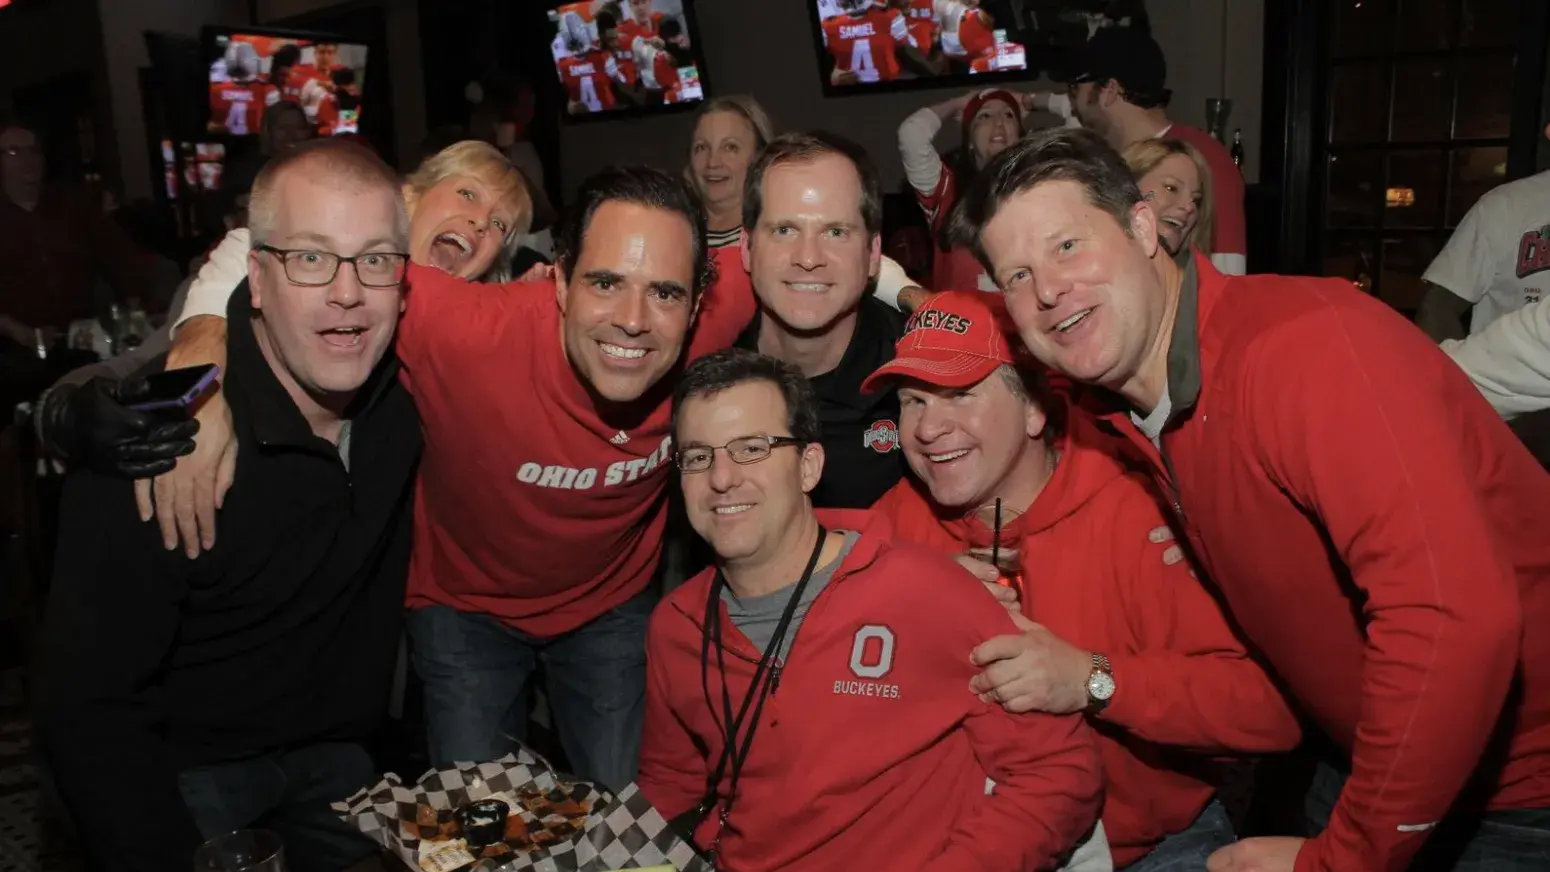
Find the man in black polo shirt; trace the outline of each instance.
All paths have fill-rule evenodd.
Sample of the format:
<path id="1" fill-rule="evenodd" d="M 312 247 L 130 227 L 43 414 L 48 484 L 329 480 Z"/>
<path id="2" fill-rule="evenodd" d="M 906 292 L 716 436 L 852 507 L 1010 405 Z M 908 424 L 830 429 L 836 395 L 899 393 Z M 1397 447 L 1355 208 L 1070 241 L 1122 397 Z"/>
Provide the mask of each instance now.
<path id="1" fill-rule="evenodd" d="M 904 317 L 868 292 L 881 258 L 882 199 L 876 169 L 862 147 L 836 136 L 820 132 L 782 135 L 769 143 L 747 172 L 743 202 L 745 235 L 743 252 L 760 310 L 737 344 L 794 364 L 811 382 L 819 399 L 823 446 L 828 459 L 822 479 L 811 495 L 815 506 L 826 508 L 866 508 L 888 491 L 904 474 L 899 447 L 897 398 L 886 393 L 863 394 L 861 384 L 871 371 L 892 359 L 895 344 L 904 332 Z"/>
<path id="2" fill-rule="evenodd" d="M 397 379 L 391 345 L 401 307 L 408 223 L 395 174 L 373 154 L 348 142 L 328 141 L 305 146 L 267 165 L 254 184 L 247 290 L 238 289 L 229 307 L 229 357 L 223 383 L 241 453 L 234 485 L 222 507 L 220 540 L 195 561 L 163 547 L 157 527 L 138 521 L 131 482 L 80 469 L 67 484 L 40 683 L 40 736 L 44 756 L 96 868 L 153 872 L 187 869 L 200 841 L 234 829 L 260 827 L 280 833 L 291 872 L 343 868 L 373 853 L 373 845 L 341 823 L 328 807 L 373 780 L 376 769 L 362 745 L 385 715 L 400 629 L 409 546 L 410 494 L 422 440 L 413 405 Z"/>

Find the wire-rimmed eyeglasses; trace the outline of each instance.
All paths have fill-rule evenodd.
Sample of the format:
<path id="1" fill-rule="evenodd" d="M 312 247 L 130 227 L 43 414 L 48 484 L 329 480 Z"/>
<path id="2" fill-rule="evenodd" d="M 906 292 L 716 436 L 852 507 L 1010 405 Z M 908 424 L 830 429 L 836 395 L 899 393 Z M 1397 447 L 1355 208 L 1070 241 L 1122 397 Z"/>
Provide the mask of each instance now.
<path id="1" fill-rule="evenodd" d="M 283 249 L 265 245 L 257 249 L 275 255 L 281 261 L 285 275 L 291 283 L 302 286 L 317 287 L 328 285 L 334 281 L 341 264 L 352 264 L 361 286 L 373 288 L 397 288 L 402 282 L 406 272 L 409 255 L 395 252 L 368 252 L 348 257 L 325 251 L 309 249 Z"/>
<path id="2" fill-rule="evenodd" d="M 692 446 L 677 450 L 675 457 L 676 466 L 684 473 L 697 473 L 706 471 L 711 467 L 716 449 L 724 450 L 736 464 L 747 465 L 766 460 L 777 447 L 806 444 L 806 440 L 788 436 L 753 435 L 734 439 L 721 446 Z"/>

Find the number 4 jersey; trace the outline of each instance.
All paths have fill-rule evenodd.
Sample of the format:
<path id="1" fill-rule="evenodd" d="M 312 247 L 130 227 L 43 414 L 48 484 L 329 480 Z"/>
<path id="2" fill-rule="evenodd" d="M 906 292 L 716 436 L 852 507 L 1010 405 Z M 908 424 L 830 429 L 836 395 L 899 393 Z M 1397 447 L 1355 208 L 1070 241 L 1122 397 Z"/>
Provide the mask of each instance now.
<path id="1" fill-rule="evenodd" d="M 614 108 L 616 101 L 611 81 L 625 82 L 614 57 L 608 52 L 595 48 L 587 52 L 561 59 L 556 64 L 569 101 L 585 105 L 589 111 L 596 112 Z"/>
<path id="2" fill-rule="evenodd" d="M 896 55 L 897 48 L 916 45 L 904 16 L 899 10 L 868 7 L 864 12 L 841 15 L 829 19 L 823 23 L 824 42 L 835 64 L 835 70 L 854 73 L 860 82 L 873 83 L 897 79 L 902 71 Z"/>

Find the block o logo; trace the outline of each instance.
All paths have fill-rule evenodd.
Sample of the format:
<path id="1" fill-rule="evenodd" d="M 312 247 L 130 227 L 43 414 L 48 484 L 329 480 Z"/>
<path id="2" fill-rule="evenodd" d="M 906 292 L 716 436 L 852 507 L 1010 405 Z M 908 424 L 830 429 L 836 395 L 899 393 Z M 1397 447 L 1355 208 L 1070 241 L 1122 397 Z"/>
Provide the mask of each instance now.
<path id="1" fill-rule="evenodd" d="M 855 676 L 866 679 L 878 679 L 887 675 L 891 670 L 894 655 L 895 637 L 892 630 L 883 625 L 865 625 L 858 630 L 854 639 L 849 666 Z"/>

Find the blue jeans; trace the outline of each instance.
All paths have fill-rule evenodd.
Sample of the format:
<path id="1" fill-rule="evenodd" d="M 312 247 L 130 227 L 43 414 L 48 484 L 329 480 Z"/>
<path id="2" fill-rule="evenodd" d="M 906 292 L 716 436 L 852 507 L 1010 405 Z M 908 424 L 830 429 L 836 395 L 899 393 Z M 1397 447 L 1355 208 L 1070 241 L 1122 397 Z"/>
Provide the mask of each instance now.
<path id="1" fill-rule="evenodd" d="M 1541 872 L 1550 868 L 1550 809 L 1521 809 L 1451 817 L 1441 822 L 1410 866 L 1414 872 Z M 1347 776 L 1331 765 L 1319 762 L 1305 802 L 1310 834 L 1320 833 L 1327 826 L 1334 806 Z"/>
<path id="2" fill-rule="evenodd" d="M 553 639 L 538 639 L 507 626 L 489 615 L 464 613 L 439 605 L 412 610 L 406 619 L 414 667 L 423 684 L 431 764 L 440 768 L 459 762 L 486 762 L 514 752 L 525 738 L 528 714 L 527 681 L 541 659 L 546 669 L 546 689 L 557 736 L 575 774 L 618 790 L 635 779 L 644 711 L 646 628 L 657 595 L 651 589 L 573 631 Z"/>
<path id="3" fill-rule="evenodd" d="M 1225 810 L 1220 801 L 1213 800 L 1202 812 L 1195 822 L 1185 829 L 1168 836 L 1143 858 L 1125 867 L 1125 872 L 1205 872 L 1207 859 L 1217 850 L 1233 843 L 1237 839 L 1234 830 Z"/>
<path id="4" fill-rule="evenodd" d="M 179 788 L 197 827 L 206 839 L 240 829 L 267 829 L 278 833 L 284 845 L 287 868 L 293 872 L 336 872 L 377 853 L 379 846 L 342 821 L 329 806 L 376 782 L 376 769 L 368 753 L 358 745 L 346 743 L 324 743 L 247 759 L 192 768 L 179 773 Z"/>

